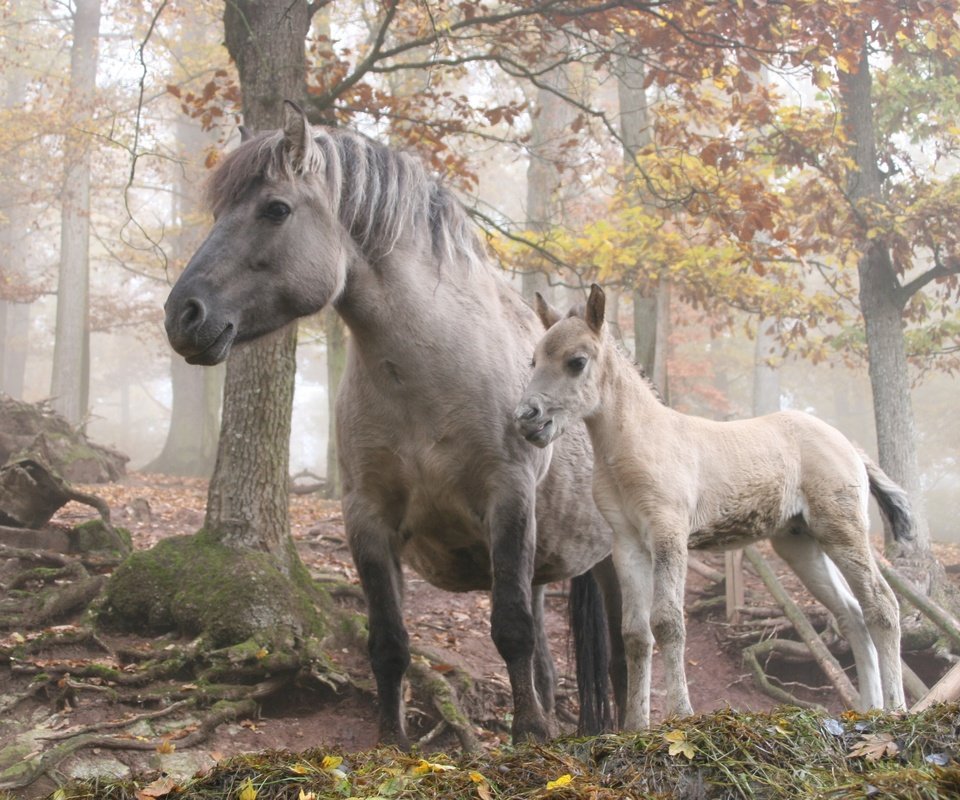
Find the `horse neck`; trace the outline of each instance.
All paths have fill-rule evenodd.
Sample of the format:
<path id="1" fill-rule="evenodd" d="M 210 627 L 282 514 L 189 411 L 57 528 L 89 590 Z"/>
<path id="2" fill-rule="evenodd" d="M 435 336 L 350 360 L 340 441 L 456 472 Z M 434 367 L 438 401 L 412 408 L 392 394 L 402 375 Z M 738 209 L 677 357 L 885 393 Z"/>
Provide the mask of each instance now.
<path id="1" fill-rule="evenodd" d="M 601 358 L 602 374 L 598 384 L 600 391 L 600 401 L 596 413 L 584 419 L 596 449 L 606 449 L 605 443 L 611 445 L 623 439 L 624 428 L 645 427 L 661 417 L 668 415 L 670 411 L 661 401 L 654 388 L 645 377 L 607 335 Z"/>

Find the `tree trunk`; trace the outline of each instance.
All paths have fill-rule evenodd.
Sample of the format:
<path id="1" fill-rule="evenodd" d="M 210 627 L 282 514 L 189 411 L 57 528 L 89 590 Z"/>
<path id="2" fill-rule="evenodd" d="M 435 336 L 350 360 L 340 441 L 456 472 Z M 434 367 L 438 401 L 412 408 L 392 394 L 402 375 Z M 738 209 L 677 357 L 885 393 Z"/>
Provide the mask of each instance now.
<path id="1" fill-rule="evenodd" d="M 910 382 L 903 325 L 904 300 L 888 247 L 881 237 L 868 238 L 864 222 L 861 234 L 863 247 L 858 264 L 860 306 L 866 329 L 868 368 L 872 391 L 880 467 L 910 494 L 916 539 L 912 543 L 896 542 L 889 527 L 885 524 L 885 551 L 922 591 L 933 597 L 941 597 L 946 586 L 945 572 L 932 551 L 930 532 L 921 488 L 915 424 L 910 395 Z M 882 180 L 878 165 L 872 102 L 871 77 L 865 38 L 856 72 L 841 72 L 839 83 L 844 126 L 856 168 L 848 177 L 848 194 L 856 214 L 865 202 L 882 202 Z"/>
<path id="2" fill-rule="evenodd" d="M 71 105 L 70 126 L 65 138 L 64 178 L 61 196 L 61 243 L 57 298 L 56 330 L 51 387 L 54 408 L 74 425 L 80 425 L 87 412 L 89 393 L 89 241 L 91 136 L 85 131 L 93 114 L 100 19 L 100 0 L 76 0 L 73 25 L 73 42 L 71 51 L 70 98 Z"/>
<path id="3" fill-rule="evenodd" d="M 635 360 L 660 390 L 664 398 L 668 398 L 667 349 L 669 330 L 669 288 L 664 278 L 653 285 L 647 285 L 644 278 L 633 292 Z M 649 105 L 645 87 L 645 69 L 642 61 L 629 52 L 630 42 L 620 41 L 621 52 L 617 55 L 614 67 L 618 91 L 620 132 L 627 178 L 634 179 L 636 154 L 651 142 L 651 128 L 649 118 Z M 637 265 L 638 276 L 646 272 L 645 265 Z M 638 195 L 637 201 L 643 203 L 643 198 Z"/>
<path id="4" fill-rule="evenodd" d="M 772 413 L 780 410 L 780 375 L 778 367 L 770 363 L 771 351 L 776 345 L 776 338 L 777 321 L 761 317 L 758 320 L 754 356 L 752 413 L 756 416 Z"/>
<path id="5" fill-rule="evenodd" d="M 27 245 L 29 233 L 29 219 L 27 211 L 27 189 L 23 181 L 20 160 L 14 152 L 4 169 L 8 188 L 0 225 L 0 257 L 2 261 L 0 277 L 8 287 L 26 284 L 24 270 L 28 266 L 29 249 Z M 0 298 L 0 391 L 16 399 L 22 399 L 23 393 L 30 310 L 29 304 L 16 299 Z M 26 96 L 27 81 L 24 69 L 12 68 L 8 77 L 5 103 L 8 109 L 23 106 Z"/>
<path id="6" fill-rule="evenodd" d="M 346 328 L 342 320 L 332 307 L 324 312 L 327 358 L 327 385 L 329 416 L 325 496 L 331 499 L 339 498 L 341 494 L 341 485 L 336 438 L 336 397 L 346 364 Z"/>
<path id="7" fill-rule="evenodd" d="M 233 549 L 266 551 L 275 558 L 284 575 L 303 570 L 289 533 L 288 499 L 289 451 L 294 384 L 297 325 L 293 324 L 269 336 L 233 351 L 227 361 L 221 432 L 216 462 L 210 484 L 205 529 Z M 256 130 L 281 127 L 283 100 L 304 101 L 306 95 L 305 72 L 305 39 L 310 25 L 310 10 L 304 2 L 238 0 L 226 4 L 224 16 L 226 45 L 239 70 L 245 124 Z"/>
<path id="8" fill-rule="evenodd" d="M 572 107 L 561 97 L 569 92 L 570 82 L 564 67 L 558 67 L 540 77 L 545 87 L 538 88 L 531 115 L 530 152 L 527 170 L 526 229 L 536 233 L 546 233 L 561 220 L 560 194 L 563 172 L 561 141 L 565 136 L 573 119 Z M 535 292 L 547 294 L 548 282 L 545 271 L 526 272 L 522 276 L 522 294 L 530 302 Z"/>
<path id="9" fill-rule="evenodd" d="M 219 415 L 224 377 L 223 367 L 206 368 L 189 365 L 173 353 L 171 359 L 172 402 L 169 427 L 162 451 L 144 470 L 184 476 L 209 477 L 214 466 L 219 432 Z M 204 133 L 196 122 L 181 116 L 175 124 L 183 162 L 176 169 L 177 191 L 173 193 L 173 218 L 180 220 L 181 227 L 174 241 L 171 257 L 177 275 L 202 240 L 205 226 L 198 222 L 204 217 L 196 188 L 202 177 L 196 165 L 206 146 L 212 143 L 212 136 Z M 187 32 L 187 42 L 197 39 L 196 32 Z"/>

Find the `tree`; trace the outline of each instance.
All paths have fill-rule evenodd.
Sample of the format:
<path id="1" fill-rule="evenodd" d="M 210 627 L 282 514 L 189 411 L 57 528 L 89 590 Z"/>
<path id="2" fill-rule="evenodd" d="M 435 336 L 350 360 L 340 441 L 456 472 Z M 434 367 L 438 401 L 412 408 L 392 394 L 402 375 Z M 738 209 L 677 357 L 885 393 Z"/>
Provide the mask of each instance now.
<path id="1" fill-rule="evenodd" d="M 70 74 L 71 125 L 66 134 L 64 174 L 61 198 L 61 222 L 60 267 L 57 292 L 57 323 L 51 389 L 54 407 L 74 425 L 80 425 L 87 411 L 90 374 L 89 332 L 90 149 L 91 137 L 85 125 L 93 114 L 100 21 L 100 0 L 76 0 L 74 14 Z"/>

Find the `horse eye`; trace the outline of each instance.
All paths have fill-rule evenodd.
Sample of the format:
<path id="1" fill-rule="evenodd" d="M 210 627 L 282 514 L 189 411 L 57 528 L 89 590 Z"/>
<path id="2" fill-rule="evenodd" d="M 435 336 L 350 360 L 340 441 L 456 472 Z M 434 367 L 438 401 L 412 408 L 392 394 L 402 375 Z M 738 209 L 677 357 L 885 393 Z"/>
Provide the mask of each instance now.
<path id="1" fill-rule="evenodd" d="M 269 220 L 276 222 L 281 222 L 291 213 L 291 209 L 289 205 L 282 201 L 275 200 L 266 205 L 262 212 L 262 216 Z"/>
<path id="2" fill-rule="evenodd" d="M 570 372 L 574 374 L 579 374 L 585 369 L 587 362 L 587 358 L 584 356 L 576 356 L 568 360 L 566 365 Z"/>

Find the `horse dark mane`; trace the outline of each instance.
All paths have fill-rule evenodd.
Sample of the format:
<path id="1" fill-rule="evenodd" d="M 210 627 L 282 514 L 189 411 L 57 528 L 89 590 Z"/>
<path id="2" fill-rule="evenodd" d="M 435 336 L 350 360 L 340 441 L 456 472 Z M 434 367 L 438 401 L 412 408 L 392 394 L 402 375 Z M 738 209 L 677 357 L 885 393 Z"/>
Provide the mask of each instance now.
<path id="1" fill-rule="evenodd" d="M 319 180 L 319 186 L 331 208 L 336 209 L 341 223 L 367 259 L 374 263 L 389 255 L 402 239 L 418 229 L 428 231 L 434 256 L 441 265 L 461 264 L 473 268 L 487 263 L 485 250 L 464 208 L 453 192 L 428 173 L 415 157 L 389 148 L 365 136 L 343 129 L 314 127 L 315 146 L 305 164 L 294 166 L 285 148 L 283 132 L 279 130 L 259 134 L 243 143 L 226 157 L 210 176 L 206 190 L 207 201 L 216 215 L 238 201 L 258 182 L 289 179 L 299 175 L 306 179 Z"/>

